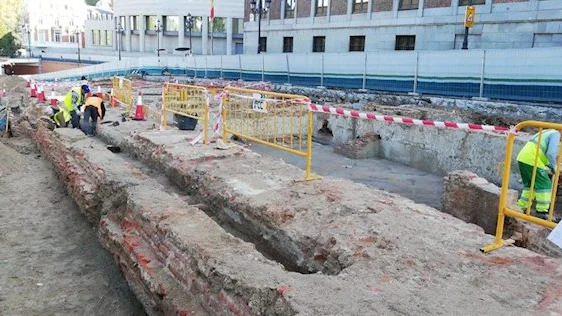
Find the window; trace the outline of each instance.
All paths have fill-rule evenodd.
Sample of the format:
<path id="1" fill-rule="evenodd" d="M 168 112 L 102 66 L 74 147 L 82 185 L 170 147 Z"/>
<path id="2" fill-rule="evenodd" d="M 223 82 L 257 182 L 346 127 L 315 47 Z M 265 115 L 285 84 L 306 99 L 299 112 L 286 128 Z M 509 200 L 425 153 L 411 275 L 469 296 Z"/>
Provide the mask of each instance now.
<path id="1" fill-rule="evenodd" d="M 233 18 L 233 34 L 241 34 L 243 29 L 243 19 L 237 18 Z"/>
<path id="2" fill-rule="evenodd" d="M 119 22 L 122 28 L 125 29 L 126 25 L 125 22 L 126 24 L 126 18 L 125 16 L 121 16 L 119 20 Z"/>
<path id="3" fill-rule="evenodd" d="M 365 50 L 365 36 L 350 36 L 349 47 L 349 51 L 352 52 L 357 51 L 361 52 Z"/>
<path id="4" fill-rule="evenodd" d="M 203 22 L 202 21 L 202 17 L 194 17 L 196 16 L 192 17 L 192 32 L 202 32 L 202 26 Z M 189 31 L 189 29 L 186 22 L 187 22 L 187 17 L 184 17 L 184 22 L 186 35 Z"/>
<path id="5" fill-rule="evenodd" d="M 91 35 L 92 45 L 96 45 L 95 38 L 95 31 L 93 30 L 91 30 Z"/>
<path id="6" fill-rule="evenodd" d="M 297 0 L 285 0 L 285 13 L 284 18 L 294 18 L 295 8 L 295 1 Z"/>
<path id="7" fill-rule="evenodd" d="M 138 19 L 137 21 L 138 16 L 130 16 L 130 24 L 131 30 L 138 30 Z"/>
<path id="8" fill-rule="evenodd" d="M 163 16 L 164 24 L 164 31 L 178 31 L 178 16 L 165 16 L 164 18 Z"/>
<path id="9" fill-rule="evenodd" d="M 105 29 L 105 34 L 106 42 L 107 46 L 112 46 L 112 33 L 110 31 L 106 30 Z"/>
<path id="10" fill-rule="evenodd" d="M 327 16 L 328 0 L 316 0 L 315 16 Z"/>
<path id="11" fill-rule="evenodd" d="M 293 37 L 284 37 L 283 40 L 283 53 L 292 53 L 293 51 Z"/>
<path id="12" fill-rule="evenodd" d="M 54 41 L 57 42 L 61 42 L 61 36 L 60 32 L 55 32 L 54 35 Z"/>
<path id="13" fill-rule="evenodd" d="M 260 37 L 259 42 L 259 51 L 262 52 L 266 52 L 267 50 L 267 37 Z"/>
<path id="14" fill-rule="evenodd" d="M 157 20 L 156 16 L 146 16 L 146 30 L 149 31 L 155 31 L 156 29 L 156 24 Z M 124 26 L 124 24 L 121 25 Z"/>
<path id="15" fill-rule="evenodd" d="M 415 48 L 415 35 L 397 35 L 396 37 L 395 50 L 414 50 Z"/>
<path id="16" fill-rule="evenodd" d="M 313 38 L 313 52 L 325 52 L 325 36 L 316 36 L 314 37 Z"/>
<path id="17" fill-rule="evenodd" d="M 105 46 L 106 44 L 106 37 L 104 36 L 102 36 L 102 31 L 100 30 L 98 30 L 98 37 L 100 40 L 100 44 L 101 46 Z"/>
<path id="18" fill-rule="evenodd" d="M 76 42 L 75 39 L 75 35 L 70 35 L 69 39 L 70 43 L 75 43 Z"/>
<path id="19" fill-rule="evenodd" d="M 368 0 L 354 0 L 353 7 L 353 13 L 366 13 L 368 10 Z"/>
<path id="20" fill-rule="evenodd" d="M 486 0 L 472 0 L 472 5 L 478 5 L 485 4 Z M 467 6 L 469 2 L 469 0 L 459 0 L 459 6 Z"/>
<path id="21" fill-rule="evenodd" d="M 225 18 L 221 18 L 215 17 L 213 22 L 212 25 L 212 31 L 215 33 L 225 33 L 226 31 L 226 22 Z"/>
<path id="22" fill-rule="evenodd" d="M 399 9 L 400 10 L 413 10 L 418 9 L 419 0 L 400 0 Z"/>

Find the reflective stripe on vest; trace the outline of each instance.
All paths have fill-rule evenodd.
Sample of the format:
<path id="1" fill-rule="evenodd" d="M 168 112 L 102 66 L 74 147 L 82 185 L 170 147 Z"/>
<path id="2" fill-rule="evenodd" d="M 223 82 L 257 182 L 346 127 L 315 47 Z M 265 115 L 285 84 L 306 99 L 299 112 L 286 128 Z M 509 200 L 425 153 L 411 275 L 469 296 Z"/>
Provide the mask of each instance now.
<path id="1" fill-rule="evenodd" d="M 69 111 L 73 111 L 74 109 L 72 102 L 72 94 L 73 92 L 77 93 L 78 97 L 77 104 L 77 108 L 82 102 L 82 91 L 81 87 L 75 87 L 70 90 L 65 97 L 64 102 L 64 103 L 66 107 Z"/>

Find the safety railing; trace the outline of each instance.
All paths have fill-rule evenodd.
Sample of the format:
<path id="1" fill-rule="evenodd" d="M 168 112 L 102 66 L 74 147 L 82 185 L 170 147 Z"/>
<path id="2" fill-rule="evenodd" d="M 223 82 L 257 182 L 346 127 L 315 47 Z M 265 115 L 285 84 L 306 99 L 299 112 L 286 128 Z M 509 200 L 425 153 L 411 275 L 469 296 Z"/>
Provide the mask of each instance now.
<path id="1" fill-rule="evenodd" d="M 204 87 L 178 84 L 167 83 L 162 86 L 162 98 L 163 102 L 162 111 L 163 126 L 167 126 L 167 113 L 172 113 L 183 116 L 202 121 L 203 125 L 203 140 L 204 144 L 209 144 L 209 138 L 208 132 L 209 126 L 209 92 Z"/>
<path id="2" fill-rule="evenodd" d="M 480 249 L 486 253 L 500 248 L 514 242 L 510 240 L 503 240 L 505 217 L 513 217 L 551 229 L 555 228 L 556 224 L 553 219 L 562 158 L 562 146 L 558 145 L 556 164 L 552 177 L 549 176 L 548 159 L 543 143 L 547 130 L 562 131 L 562 124 L 533 121 L 526 121 L 518 124 L 508 136 L 503 168 L 502 186 L 500 196 L 496 233 L 494 242 Z M 516 133 L 526 128 L 538 128 L 538 133 L 527 143 L 518 156 L 518 161 L 524 185 L 523 192 L 519 198 L 523 204 L 514 206 L 507 204 L 512 161 L 513 149 Z M 530 214 L 534 202 L 544 208 L 548 202 L 548 214 L 545 219 Z M 533 165 L 529 165 L 530 161 L 533 161 Z M 517 207 L 520 211 L 513 208 Z"/>
<path id="3" fill-rule="evenodd" d="M 133 81 L 122 77 L 112 77 L 112 93 L 113 91 L 112 98 L 112 106 L 117 106 L 116 101 L 126 106 L 127 113 L 130 113 L 133 105 Z"/>
<path id="4" fill-rule="evenodd" d="M 306 172 L 304 180 L 313 180 L 319 178 L 311 174 L 312 158 L 312 113 L 309 109 L 310 100 L 305 96 L 285 94 L 246 89 L 227 87 L 224 91 L 222 103 L 223 131 L 223 141 L 227 143 L 227 135 L 231 134 L 241 138 L 306 158 Z"/>

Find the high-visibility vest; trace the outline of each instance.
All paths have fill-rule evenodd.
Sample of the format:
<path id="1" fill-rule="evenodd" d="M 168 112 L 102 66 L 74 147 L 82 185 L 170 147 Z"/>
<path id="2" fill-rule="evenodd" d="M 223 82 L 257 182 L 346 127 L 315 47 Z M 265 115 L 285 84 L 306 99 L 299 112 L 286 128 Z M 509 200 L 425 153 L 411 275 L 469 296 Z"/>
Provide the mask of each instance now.
<path id="1" fill-rule="evenodd" d="M 534 166 L 537 149 L 537 144 L 540 133 L 537 133 L 527 142 L 523 148 L 519 153 L 517 157 L 517 161 L 524 163 L 528 165 Z M 558 133 L 558 130 L 549 129 L 542 132 L 541 141 L 539 148 L 539 156 L 537 162 L 537 167 L 543 169 L 550 165 L 550 162 L 546 154 L 548 150 L 548 141 L 549 135 L 554 133 Z"/>
<path id="2" fill-rule="evenodd" d="M 103 101 L 101 98 L 97 97 L 88 97 L 85 102 L 81 109 L 82 112 L 84 112 L 86 107 L 89 106 L 93 106 L 97 108 L 97 111 L 100 118 L 103 119 L 104 111 L 102 111 L 102 107 L 101 105 Z"/>
<path id="3" fill-rule="evenodd" d="M 72 103 L 72 94 L 73 92 L 77 94 L 78 95 L 77 106 L 81 105 L 82 103 L 82 88 L 80 87 L 74 87 L 69 91 L 65 97 L 64 102 L 64 103 L 66 107 L 69 111 L 73 111 L 74 109 L 74 107 Z"/>
<path id="4" fill-rule="evenodd" d="M 71 116 L 69 112 L 66 108 L 59 106 L 59 112 L 53 115 L 53 119 L 57 125 L 57 126 L 62 127 L 60 126 L 67 125 L 63 123 L 67 123 L 71 120 Z"/>

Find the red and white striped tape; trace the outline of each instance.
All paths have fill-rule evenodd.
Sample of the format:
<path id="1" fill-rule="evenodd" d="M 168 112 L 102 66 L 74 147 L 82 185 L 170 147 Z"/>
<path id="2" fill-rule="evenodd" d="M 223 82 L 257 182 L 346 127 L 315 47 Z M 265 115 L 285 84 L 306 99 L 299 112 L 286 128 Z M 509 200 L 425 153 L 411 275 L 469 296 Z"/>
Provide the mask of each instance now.
<path id="1" fill-rule="evenodd" d="M 427 126 L 431 126 L 443 128 L 475 130 L 487 131 L 506 132 L 510 129 L 506 127 L 468 123 L 444 122 L 429 120 L 422 120 L 404 117 L 394 117 L 386 115 L 380 115 L 373 113 L 369 113 L 326 106 L 320 106 L 311 103 L 309 105 L 309 109 L 314 112 L 327 113 L 342 116 L 355 118 L 391 122 L 410 125 Z"/>

